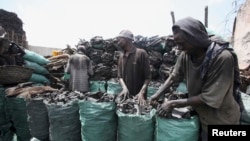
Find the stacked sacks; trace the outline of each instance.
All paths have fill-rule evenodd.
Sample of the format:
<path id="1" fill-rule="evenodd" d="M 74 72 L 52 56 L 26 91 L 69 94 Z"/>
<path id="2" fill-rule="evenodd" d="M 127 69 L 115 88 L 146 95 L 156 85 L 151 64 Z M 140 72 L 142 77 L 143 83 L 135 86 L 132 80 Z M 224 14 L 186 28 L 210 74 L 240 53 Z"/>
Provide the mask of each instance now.
<path id="1" fill-rule="evenodd" d="M 101 36 L 94 36 L 90 41 L 90 48 L 88 48 L 88 55 L 93 62 L 93 66 L 94 74 L 93 79 L 98 80 L 105 80 L 107 76 L 108 78 L 109 76 L 110 75 L 106 72 L 110 72 L 109 67 L 105 65 L 104 64 L 102 61 L 102 55 L 103 55 L 105 51 L 103 47 L 104 47 L 104 41 Z"/>
<path id="2" fill-rule="evenodd" d="M 7 115 L 6 110 L 6 101 L 5 92 L 5 88 L 0 86 L 0 116 L 1 114 L 0 119 L 0 131 L 1 135 L 0 136 L 0 140 L 7 141 L 12 141 L 12 140 L 14 133 L 11 129 L 11 125 L 12 126 L 10 121 Z"/>
<path id="3" fill-rule="evenodd" d="M 55 141 L 59 140 L 90 141 L 95 140 L 112 141 L 116 141 L 116 136 L 117 118 L 115 112 L 116 107 L 114 101 L 114 96 L 101 92 L 94 92 L 81 93 L 76 91 L 72 92 L 66 91 L 57 92 L 44 93 L 37 95 L 32 95 L 31 102 L 38 102 L 40 106 L 29 103 L 28 111 L 30 118 L 35 123 L 30 123 L 33 125 L 31 130 L 33 130 L 31 133 L 33 137 L 42 140 L 48 139 L 48 133 L 49 135 L 49 140 Z M 41 107 L 42 112 L 38 114 L 37 108 Z M 101 134 L 105 134 L 105 136 L 101 136 Z M 43 108 L 45 104 L 46 109 Z M 39 101 L 42 100 L 43 102 Z"/>
<path id="4" fill-rule="evenodd" d="M 109 39 L 105 40 L 100 36 L 94 36 L 90 41 L 90 43 L 87 50 L 87 56 L 93 61 L 93 65 L 94 75 L 92 79 L 93 80 L 104 80 L 104 81 L 108 80 L 114 76 L 116 76 L 117 70 L 117 64 L 115 55 L 118 53 L 114 53 L 119 50 L 115 44 L 113 39 Z"/>
<path id="5" fill-rule="evenodd" d="M 48 70 L 44 67 L 44 66 L 49 63 L 49 60 L 44 57 L 41 55 L 29 50 L 25 49 L 25 56 L 24 54 L 23 58 L 25 62 L 25 66 L 30 68 L 34 69 L 34 71 L 29 81 L 32 82 L 43 84 L 50 84 L 50 82 L 48 78 L 45 76 L 49 74 Z"/>
<path id="6" fill-rule="evenodd" d="M 146 50 L 149 55 L 150 63 L 151 68 L 152 80 L 157 81 L 162 81 L 166 79 L 171 71 L 175 63 L 177 57 L 179 53 L 175 48 L 175 43 L 171 35 L 167 36 L 159 37 L 160 36 L 144 37 L 140 35 L 135 36 L 134 45 L 139 48 Z M 108 81 L 113 78 L 117 78 L 117 69 L 118 57 L 121 52 L 120 48 L 116 45 L 116 39 L 108 39 L 104 40 L 101 36 L 96 36 L 91 38 L 90 42 L 86 41 L 83 38 L 77 45 L 83 45 L 87 47 L 86 55 L 93 61 L 93 65 L 94 75 L 90 80 L 97 81 Z"/>
<path id="7" fill-rule="evenodd" d="M 86 54 L 92 61 L 93 63 L 93 67 L 94 75 L 91 77 L 90 82 L 90 92 L 98 92 L 98 91 L 102 92 L 106 92 L 107 88 L 107 82 L 109 79 L 117 77 L 117 58 L 119 54 L 118 49 L 118 48 L 115 44 L 113 39 L 109 39 L 105 40 L 100 36 L 94 36 L 90 41 L 90 42 L 85 41 L 84 39 L 79 41 L 78 45 L 83 45 L 87 47 Z"/>
<path id="8" fill-rule="evenodd" d="M 162 81 L 166 80 L 167 77 L 175 63 L 176 59 L 176 58 L 178 55 L 177 51 L 175 49 L 175 44 L 171 35 L 167 36 L 159 37 L 160 36 L 145 37 L 138 35 L 139 36 L 135 36 L 135 38 L 134 45 L 139 48 L 146 50 L 149 56 L 151 73 L 152 79 L 154 81 L 162 82 Z"/>
<path id="9" fill-rule="evenodd" d="M 46 139 L 46 130 L 34 130 L 37 129 L 43 129 L 43 128 L 46 124 L 44 118 L 44 108 L 45 106 L 39 101 L 31 101 L 30 98 L 35 95 L 45 92 L 52 91 L 57 91 L 57 89 L 54 89 L 49 86 L 40 86 L 31 82 L 27 82 L 25 83 L 20 83 L 16 86 L 14 87 L 10 87 L 5 90 L 6 96 L 6 112 L 11 122 L 18 139 L 23 140 L 28 140 L 32 137 L 30 136 L 36 137 L 40 139 Z M 40 123 L 38 122 L 43 121 Z M 41 125 L 38 124 L 43 124 Z"/>

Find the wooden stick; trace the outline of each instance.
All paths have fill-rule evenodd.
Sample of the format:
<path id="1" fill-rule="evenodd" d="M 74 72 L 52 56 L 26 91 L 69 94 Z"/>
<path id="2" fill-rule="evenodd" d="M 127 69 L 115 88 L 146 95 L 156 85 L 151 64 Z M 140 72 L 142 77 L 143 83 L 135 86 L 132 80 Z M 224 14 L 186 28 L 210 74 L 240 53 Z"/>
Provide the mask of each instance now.
<path id="1" fill-rule="evenodd" d="M 173 24 L 175 23 L 175 18 L 174 13 L 175 12 L 171 11 L 171 15 Z"/>
<path id="2" fill-rule="evenodd" d="M 205 9 L 205 19 L 204 23 L 205 27 L 208 27 L 208 6 L 206 6 Z"/>

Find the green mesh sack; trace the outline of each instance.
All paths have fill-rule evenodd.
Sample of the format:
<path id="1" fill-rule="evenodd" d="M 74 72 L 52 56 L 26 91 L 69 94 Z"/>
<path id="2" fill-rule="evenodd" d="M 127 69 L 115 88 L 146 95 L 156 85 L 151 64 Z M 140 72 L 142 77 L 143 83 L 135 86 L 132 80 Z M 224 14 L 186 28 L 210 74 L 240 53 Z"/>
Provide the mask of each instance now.
<path id="1" fill-rule="evenodd" d="M 70 74 L 66 73 L 64 73 L 63 78 L 63 80 L 69 80 L 70 78 Z"/>
<path id="2" fill-rule="evenodd" d="M 119 82 L 109 81 L 107 81 L 107 93 L 109 94 L 118 95 L 122 90 L 122 88 Z"/>
<path id="3" fill-rule="evenodd" d="M 26 103 L 27 110 L 28 116 L 28 123 L 30 130 L 31 136 L 43 141 L 48 141 L 49 139 L 49 125 L 48 112 L 44 103 L 43 104 L 43 100 L 28 100 Z"/>
<path id="4" fill-rule="evenodd" d="M 177 92 L 180 92 L 185 94 L 188 93 L 186 85 L 184 82 L 180 82 L 177 88 L 176 89 Z"/>
<path id="5" fill-rule="evenodd" d="M 90 81 L 90 92 L 100 92 L 98 91 L 102 92 L 106 92 L 106 81 Z"/>
<path id="6" fill-rule="evenodd" d="M 78 103 L 79 107 L 80 119 L 82 127 L 82 133 L 81 133 L 83 141 L 116 141 L 117 139 L 117 121 L 116 110 L 116 106 L 114 102 L 101 102 L 99 103 L 87 101 L 79 101 Z"/>
<path id="7" fill-rule="evenodd" d="M 43 56 L 33 51 L 25 49 L 24 52 L 25 50 L 25 55 L 23 57 L 24 60 L 26 60 L 38 63 L 40 65 L 45 65 L 49 63 L 50 61 Z"/>
<path id="8" fill-rule="evenodd" d="M 7 124 L 1 125 L 0 128 L 0 141 L 12 141 L 14 136 L 14 133 L 11 129 L 11 123 L 9 123 Z"/>
<path id="9" fill-rule="evenodd" d="M 155 137 L 155 141 L 198 141 L 199 137 L 199 130 L 200 126 L 199 121 L 197 116 L 190 117 L 192 118 L 190 119 L 171 119 L 161 118 L 157 116 L 156 117 L 156 124 Z"/>
<path id="10" fill-rule="evenodd" d="M 49 126 L 50 135 L 50 139 L 53 141 L 81 141 L 81 124 L 79 118 L 79 109 L 78 105 L 76 101 L 73 101 L 65 105 L 46 104 L 46 106 L 48 113 L 50 128 Z"/>
<path id="11" fill-rule="evenodd" d="M 121 112 L 117 110 L 118 120 L 118 140 L 121 141 L 153 141 L 154 139 L 155 118 L 155 114 L 156 112 L 154 108 L 148 115 L 142 115 L 126 114 Z"/>
<path id="12" fill-rule="evenodd" d="M 6 109 L 5 111 L 6 104 L 5 89 L 4 87 L 0 87 L 0 126 L 9 122 L 9 120 L 6 115 Z"/>
<path id="13" fill-rule="evenodd" d="M 28 80 L 31 82 L 45 84 L 49 84 L 50 82 L 45 76 L 40 74 L 32 73 L 31 78 Z"/>
<path id="14" fill-rule="evenodd" d="M 25 65 L 23 65 L 34 70 L 34 73 L 45 75 L 45 74 L 49 74 L 49 72 L 46 68 L 41 65 L 40 65 L 35 62 L 30 61 L 26 60 L 24 60 Z"/>
<path id="15" fill-rule="evenodd" d="M 147 91 L 147 97 L 151 97 L 152 95 L 156 93 L 156 92 L 159 88 L 151 86 L 148 86 Z"/>
<path id="16" fill-rule="evenodd" d="M 242 124 L 250 124 L 250 95 L 246 94 L 242 92 L 240 94 L 242 106 L 243 108 L 241 113 L 241 117 L 240 122 Z"/>
<path id="17" fill-rule="evenodd" d="M 100 49 L 100 50 L 104 48 L 104 46 L 101 42 L 100 44 L 95 44 L 91 46 L 96 49 Z"/>
<path id="18" fill-rule="evenodd" d="M 26 102 L 24 98 L 8 97 L 6 99 L 6 112 L 8 116 L 13 123 L 14 132 L 15 132 L 17 137 L 17 141 L 29 141 L 31 138 L 30 132 L 27 120 L 27 115 Z"/>

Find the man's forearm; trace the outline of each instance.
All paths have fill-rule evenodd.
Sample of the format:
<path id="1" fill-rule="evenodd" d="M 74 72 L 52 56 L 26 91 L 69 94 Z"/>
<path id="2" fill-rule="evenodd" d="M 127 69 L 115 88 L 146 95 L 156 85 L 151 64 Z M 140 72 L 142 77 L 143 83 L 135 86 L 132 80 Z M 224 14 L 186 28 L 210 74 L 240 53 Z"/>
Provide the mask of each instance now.
<path id="1" fill-rule="evenodd" d="M 160 97 L 166 90 L 167 89 L 172 85 L 173 81 L 171 74 L 166 81 L 164 83 L 155 94 L 156 97 Z"/>
<path id="2" fill-rule="evenodd" d="M 140 93 L 144 94 L 145 93 L 150 81 L 151 80 L 146 79 L 144 82 L 144 83 L 140 91 Z"/>
<path id="3" fill-rule="evenodd" d="M 127 89 L 127 87 L 123 79 L 121 78 L 119 78 L 120 85 L 122 86 L 122 89 Z"/>
<path id="4" fill-rule="evenodd" d="M 195 106 L 199 105 L 204 104 L 200 98 L 198 94 L 197 96 L 196 96 L 189 98 L 185 99 L 171 100 L 171 107 L 173 108 L 178 107 L 176 108 L 180 107 L 191 106 Z"/>

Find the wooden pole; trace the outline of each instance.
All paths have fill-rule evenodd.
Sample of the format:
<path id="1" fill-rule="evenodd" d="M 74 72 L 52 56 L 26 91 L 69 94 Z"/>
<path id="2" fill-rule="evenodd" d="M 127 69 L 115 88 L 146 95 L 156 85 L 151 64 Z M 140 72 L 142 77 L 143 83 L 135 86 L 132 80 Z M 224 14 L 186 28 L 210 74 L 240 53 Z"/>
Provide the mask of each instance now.
<path id="1" fill-rule="evenodd" d="M 174 13 L 175 12 L 171 11 L 171 15 L 173 24 L 175 23 L 175 18 Z"/>
<path id="2" fill-rule="evenodd" d="M 205 27 L 208 27 L 208 6 L 206 6 L 205 9 L 205 22 L 204 20 Z"/>

